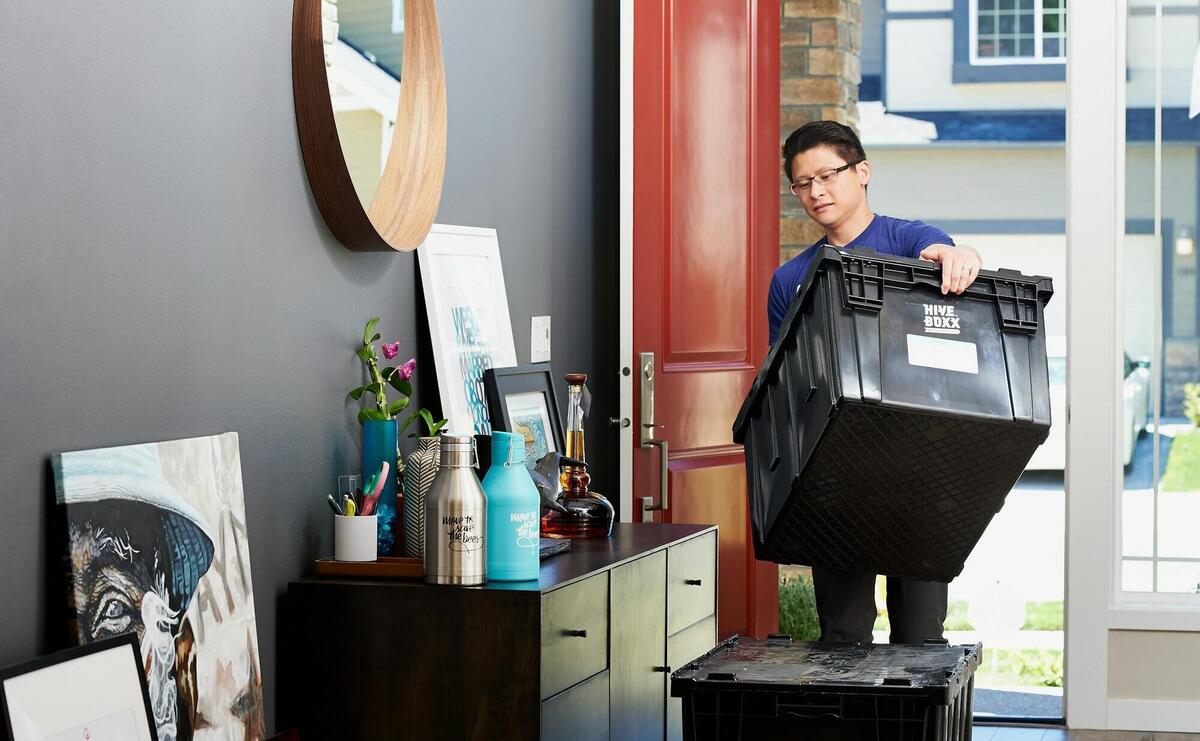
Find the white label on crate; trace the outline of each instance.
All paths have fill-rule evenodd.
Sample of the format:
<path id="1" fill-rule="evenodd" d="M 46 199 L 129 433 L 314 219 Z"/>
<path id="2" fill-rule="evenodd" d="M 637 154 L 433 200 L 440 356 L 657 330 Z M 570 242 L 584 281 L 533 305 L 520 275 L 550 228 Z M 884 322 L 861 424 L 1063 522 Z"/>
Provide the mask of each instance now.
<path id="1" fill-rule="evenodd" d="M 979 373 L 977 348 L 975 343 L 911 334 L 907 334 L 908 361 L 910 365 L 974 374 Z"/>

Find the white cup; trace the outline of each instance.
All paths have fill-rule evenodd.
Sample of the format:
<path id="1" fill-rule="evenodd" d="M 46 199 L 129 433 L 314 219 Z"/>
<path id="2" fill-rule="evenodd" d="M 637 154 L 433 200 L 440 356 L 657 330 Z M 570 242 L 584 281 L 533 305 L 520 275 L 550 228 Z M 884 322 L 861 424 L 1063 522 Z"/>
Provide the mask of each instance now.
<path id="1" fill-rule="evenodd" d="M 377 560 L 377 519 L 376 515 L 364 516 L 341 516 L 335 514 L 334 557 L 336 561 L 369 562 Z"/>

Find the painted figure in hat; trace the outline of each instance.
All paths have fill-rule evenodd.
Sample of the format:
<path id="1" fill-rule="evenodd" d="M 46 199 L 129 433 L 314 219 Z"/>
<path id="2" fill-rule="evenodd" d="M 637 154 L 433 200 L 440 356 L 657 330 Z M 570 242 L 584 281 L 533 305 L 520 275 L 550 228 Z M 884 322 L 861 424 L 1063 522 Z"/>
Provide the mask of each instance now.
<path id="1" fill-rule="evenodd" d="M 221 447 L 217 437 L 56 455 L 54 463 L 59 501 L 66 506 L 68 526 L 68 581 L 73 636 L 85 644 L 132 632 L 138 634 L 159 741 L 197 738 L 225 723 L 225 730 L 211 735 L 249 739 L 262 737 L 262 714 L 252 602 L 244 557 L 245 542 L 228 546 L 239 534 L 222 511 L 228 493 L 218 491 L 230 478 L 216 470 Z M 198 604 L 214 579 L 225 593 L 230 583 L 220 571 L 235 563 L 244 568 L 239 600 L 230 592 L 223 612 Z M 248 640 L 242 641 L 235 615 L 239 602 L 250 601 Z M 211 498 L 209 517 L 180 492 L 182 487 L 198 505 Z M 241 506 L 240 468 L 235 473 L 238 510 Z M 236 464 L 236 436 L 232 437 Z"/>

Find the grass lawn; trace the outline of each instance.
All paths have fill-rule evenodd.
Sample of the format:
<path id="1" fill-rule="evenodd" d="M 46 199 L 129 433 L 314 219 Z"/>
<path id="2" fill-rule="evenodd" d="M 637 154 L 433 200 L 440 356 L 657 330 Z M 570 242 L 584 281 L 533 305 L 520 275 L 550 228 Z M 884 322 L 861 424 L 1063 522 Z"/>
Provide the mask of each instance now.
<path id="1" fill-rule="evenodd" d="M 1163 491 L 1186 492 L 1200 492 L 1200 430 L 1193 430 L 1175 436 L 1169 450 L 1165 473 L 1160 486 Z"/>
<path id="2" fill-rule="evenodd" d="M 1026 602 L 1026 620 L 1021 629 L 1026 630 L 1049 631 L 1060 631 L 1064 629 L 1063 601 L 1052 601 L 1050 602 Z"/>

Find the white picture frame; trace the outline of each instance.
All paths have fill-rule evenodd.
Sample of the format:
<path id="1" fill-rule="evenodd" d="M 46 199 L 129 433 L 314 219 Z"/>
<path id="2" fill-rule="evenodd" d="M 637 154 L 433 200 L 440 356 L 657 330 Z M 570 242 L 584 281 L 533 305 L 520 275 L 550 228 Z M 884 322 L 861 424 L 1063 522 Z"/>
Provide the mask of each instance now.
<path id="1" fill-rule="evenodd" d="M 458 434 L 490 434 L 491 430 L 483 378 L 484 369 L 516 366 L 516 355 L 496 229 L 435 224 L 417 252 L 443 417 L 448 420 L 447 432 Z"/>
<path id="2" fill-rule="evenodd" d="M 128 635 L 64 651 L 23 664 L 0 670 L 0 700 L 9 737 L 16 741 L 155 741 L 157 736 L 136 636 Z"/>

